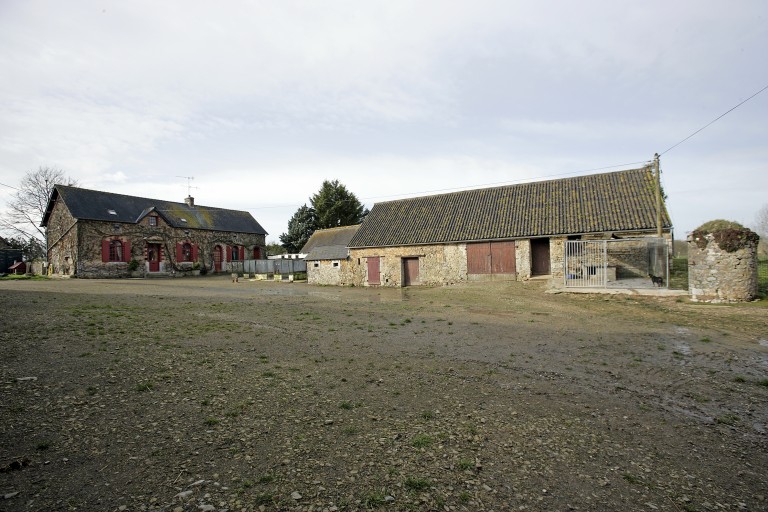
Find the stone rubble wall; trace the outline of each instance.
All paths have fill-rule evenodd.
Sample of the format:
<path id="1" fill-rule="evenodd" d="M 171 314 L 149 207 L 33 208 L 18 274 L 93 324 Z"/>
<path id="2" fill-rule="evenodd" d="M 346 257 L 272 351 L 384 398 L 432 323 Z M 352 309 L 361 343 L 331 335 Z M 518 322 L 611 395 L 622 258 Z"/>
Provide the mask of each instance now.
<path id="1" fill-rule="evenodd" d="M 711 233 L 705 236 L 707 244 L 704 248 L 700 248 L 695 239 L 688 237 L 688 264 L 689 286 L 692 300 L 710 302 L 737 302 L 754 300 L 757 296 L 758 286 L 757 261 L 757 249 L 756 244 L 749 244 L 743 248 L 731 253 L 721 249 Z"/>

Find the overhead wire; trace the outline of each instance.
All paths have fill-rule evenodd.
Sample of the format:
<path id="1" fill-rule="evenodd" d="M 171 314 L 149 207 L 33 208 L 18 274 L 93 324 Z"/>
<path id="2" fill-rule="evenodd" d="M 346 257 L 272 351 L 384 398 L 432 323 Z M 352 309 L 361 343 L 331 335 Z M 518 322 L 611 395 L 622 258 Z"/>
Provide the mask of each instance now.
<path id="1" fill-rule="evenodd" d="M 728 110 L 719 116 L 703 126 L 672 146 L 661 152 L 660 155 L 661 156 L 685 142 L 699 133 L 725 116 L 750 100 L 768 89 L 768 84 L 761 89 L 756 92 L 747 98 Z"/>

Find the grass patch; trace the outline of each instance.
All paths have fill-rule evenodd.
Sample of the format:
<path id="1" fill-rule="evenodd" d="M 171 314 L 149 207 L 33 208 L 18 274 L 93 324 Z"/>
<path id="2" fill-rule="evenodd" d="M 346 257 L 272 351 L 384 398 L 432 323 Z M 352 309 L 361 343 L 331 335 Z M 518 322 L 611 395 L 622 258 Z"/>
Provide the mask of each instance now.
<path id="1" fill-rule="evenodd" d="M 154 387 L 154 384 L 151 382 L 143 382 L 145 383 L 140 383 L 136 385 L 136 388 L 135 388 L 137 392 L 147 392 L 151 391 Z"/>
<path id="2" fill-rule="evenodd" d="M 715 422 L 721 424 L 729 425 L 733 425 L 740 421 L 739 417 L 730 413 L 720 415 L 715 418 Z"/>
<path id="3" fill-rule="evenodd" d="M 409 477 L 404 481 L 404 486 L 408 489 L 414 491 L 419 491 L 427 489 L 431 486 L 431 481 L 421 478 Z"/>
<path id="4" fill-rule="evenodd" d="M 362 500 L 362 504 L 367 508 L 377 508 L 382 506 L 387 503 L 386 499 L 387 493 L 383 490 L 378 491 L 373 491 L 368 493 L 364 496 Z"/>
<path id="5" fill-rule="evenodd" d="M 471 461 L 467 459 L 462 459 L 458 461 L 456 466 L 458 470 L 464 471 L 468 470 L 474 467 L 474 463 Z"/>
<path id="6" fill-rule="evenodd" d="M 412 441 L 412 446 L 418 448 L 425 448 L 430 446 L 434 443 L 434 439 L 432 436 L 425 434 L 419 434 L 414 437 Z"/>

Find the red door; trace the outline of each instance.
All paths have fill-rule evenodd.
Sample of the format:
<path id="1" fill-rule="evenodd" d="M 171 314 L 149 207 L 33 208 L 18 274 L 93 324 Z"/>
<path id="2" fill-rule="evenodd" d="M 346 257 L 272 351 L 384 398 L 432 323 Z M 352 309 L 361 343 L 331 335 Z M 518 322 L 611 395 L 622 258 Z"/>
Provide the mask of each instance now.
<path id="1" fill-rule="evenodd" d="M 417 284 L 419 281 L 419 258 L 403 258 L 403 286 L 409 286 L 413 284 Z"/>
<path id="2" fill-rule="evenodd" d="M 214 249 L 213 257 L 214 261 L 214 272 L 221 272 L 222 268 L 223 250 L 221 246 L 217 245 Z"/>
<path id="3" fill-rule="evenodd" d="M 381 284 L 380 271 L 380 257 L 367 257 L 367 281 L 369 285 L 377 285 Z"/>
<path id="4" fill-rule="evenodd" d="M 160 272 L 161 250 L 161 244 L 152 243 L 147 245 L 147 258 L 149 265 L 149 272 Z"/>

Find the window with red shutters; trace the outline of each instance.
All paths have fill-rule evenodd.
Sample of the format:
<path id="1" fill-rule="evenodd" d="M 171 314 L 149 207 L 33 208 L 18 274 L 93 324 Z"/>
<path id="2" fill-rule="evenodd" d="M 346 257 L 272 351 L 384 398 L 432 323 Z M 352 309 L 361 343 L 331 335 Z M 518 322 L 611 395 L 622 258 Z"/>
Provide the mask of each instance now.
<path id="1" fill-rule="evenodd" d="M 111 240 L 109 243 L 109 262 L 115 262 L 124 261 L 123 243 L 119 240 Z"/>

